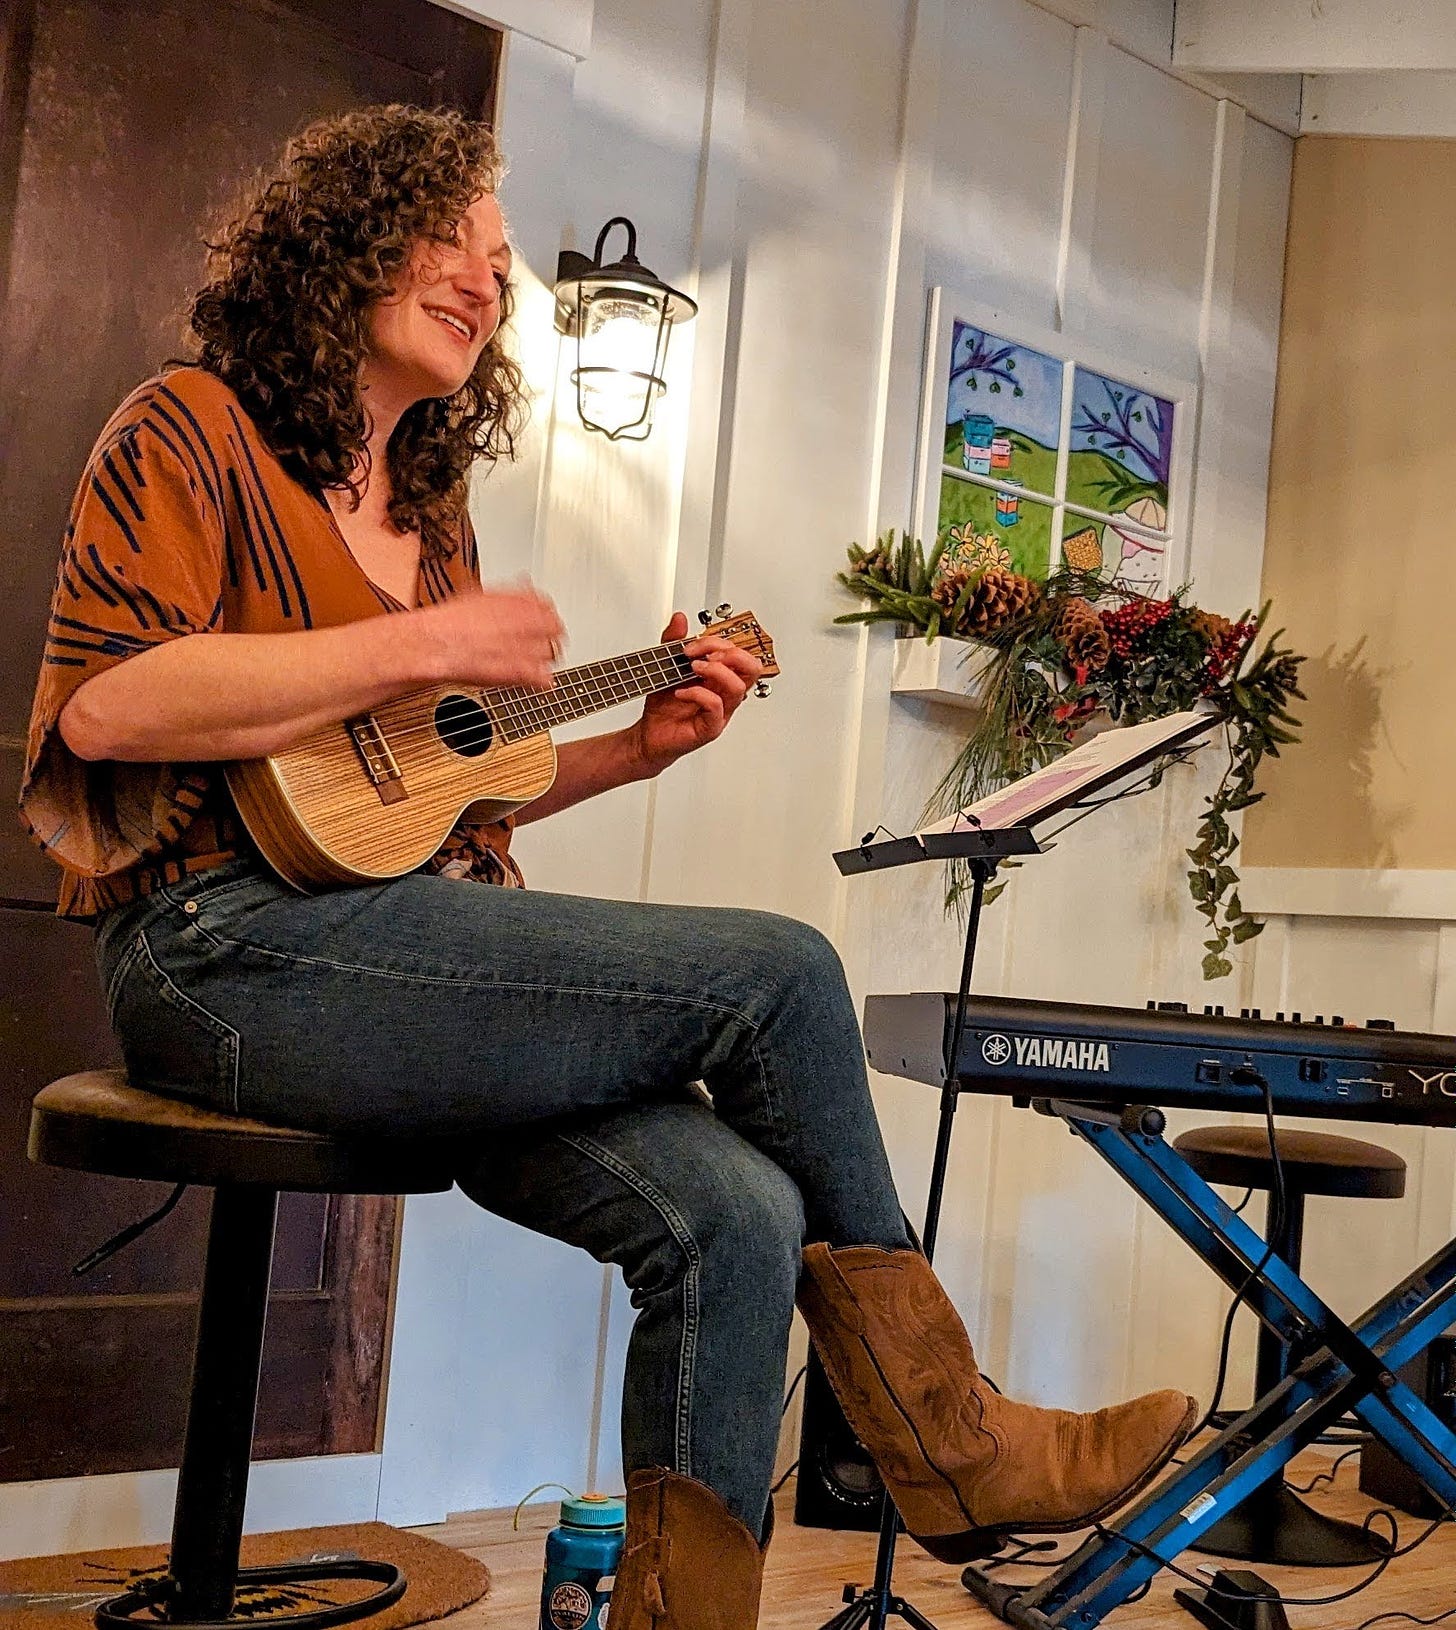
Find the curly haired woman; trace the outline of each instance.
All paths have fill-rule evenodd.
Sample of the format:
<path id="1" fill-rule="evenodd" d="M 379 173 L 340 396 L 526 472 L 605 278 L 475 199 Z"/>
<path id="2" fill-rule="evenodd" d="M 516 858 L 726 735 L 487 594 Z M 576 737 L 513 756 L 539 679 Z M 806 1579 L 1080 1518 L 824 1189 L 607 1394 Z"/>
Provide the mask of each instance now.
<path id="1" fill-rule="evenodd" d="M 393 882 L 304 896 L 277 881 L 242 832 L 219 766 L 283 749 L 323 726 L 435 682 L 547 687 L 564 632 L 550 601 L 528 586 L 482 588 L 465 498 L 473 465 L 510 455 L 521 420 L 521 376 L 505 350 L 512 258 L 495 194 L 501 165 L 487 129 L 455 115 L 386 106 L 320 122 L 298 136 L 213 249 L 212 276 L 190 307 L 198 361 L 145 382 L 117 409 L 83 472 L 66 536 L 35 707 L 22 809 L 36 838 L 62 867 L 61 911 L 95 921 L 100 976 L 134 1081 L 257 1118 L 330 1131 L 454 1137 L 460 1186 L 481 1206 L 621 1266 L 637 1309 L 621 1416 L 629 1517 L 613 1630 L 742 1630 L 756 1621 L 789 1328 L 797 1296 L 843 1406 L 920 1544 L 947 1562 L 985 1551 L 1007 1531 L 1067 1530 L 1109 1512 L 1152 1477 L 1187 1432 L 1193 1401 L 1172 1391 L 1085 1416 L 1009 1402 L 981 1381 L 962 1325 L 907 1231 L 874 1117 L 855 1014 L 835 950 L 804 923 L 760 912 L 669 908 L 525 891 L 509 854 L 510 826 L 460 824 L 430 866 Z M 757 674 L 753 658 L 714 638 L 697 642 L 694 683 L 651 697 L 630 727 L 562 747 L 556 784 L 516 817 L 526 822 L 665 768 L 720 735 Z"/>

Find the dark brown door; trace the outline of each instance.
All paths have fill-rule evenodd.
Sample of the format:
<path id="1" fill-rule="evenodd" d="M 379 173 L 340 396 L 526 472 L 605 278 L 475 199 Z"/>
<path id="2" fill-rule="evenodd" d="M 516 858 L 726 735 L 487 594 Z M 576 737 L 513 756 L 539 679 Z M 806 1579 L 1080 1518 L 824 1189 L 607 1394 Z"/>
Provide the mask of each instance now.
<path id="1" fill-rule="evenodd" d="M 207 1196 L 193 1191 L 164 1223 L 86 1279 L 72 1278 L 70 1264 L 117 1228 L 161 1203 L 166 1189 L 32 1167 L 24 1159 L 29 1099 L 49 1078 L 113 1058 L 85 931 L 46 914 L 53 887 L 47 865 L 18 838 L 13 811 L 32 687 L 66 511 L 86 452 L 120 398 L 181 349 L 182 309 L 201 272 L 203 223 L 310 117 L 376 101 L 407 101 L 493 114 L 500 33 L 418 0 L 0 0 L 0 516 L 0 902 L 0 1482 L 168 1466 L 179 1456 Z M 396 1202 L 292 1195 L 282 1205 L 255 1455 L 277 1457 L 375 1448 Z"/>

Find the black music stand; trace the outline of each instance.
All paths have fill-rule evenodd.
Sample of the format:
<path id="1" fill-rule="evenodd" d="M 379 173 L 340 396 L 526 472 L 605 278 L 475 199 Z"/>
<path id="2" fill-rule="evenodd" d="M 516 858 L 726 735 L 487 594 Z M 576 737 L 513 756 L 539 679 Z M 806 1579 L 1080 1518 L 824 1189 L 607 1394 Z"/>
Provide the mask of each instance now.
<path id="1" fill-rule="evenodd" d="M 958 1057 L 986 887 L 1002 859 L 1041 852 L 1029 827 L 1022 825 L 990 830 L 967 825 L 964 830 L 907 837 L 839 852 L 833 856 L 842 874 L 850 875 L 933 859 L 966 861 L 972 877 L 972 896 L 966 931 L 950 1057 Z M 873 1585 L 862 1591 L 845 1585 L 846 1608 L 822 1626 L 822 1630 L 883 1630 L 889 1617 L 902 1618 L 916 1630 L 937 1630 L 933 1623 L 892 1589 L 892 1571 L 900 1523 L 897 1511 L 887 1491 L 883 1500 Z M 939 1123 L 921 1239 L 926 1260 L 933 1260 L 953 1123 L 961 1090 L 958 1077 L 952 1070 L 942 1085 Z"/>
<path id="2" fill-rule="evenodd" d="M 958 1060 L 986 886 L 1003 860 L 1043 852 L 1030 827 L 1076 806 L 1089 795 L 1125 779 L 1133 772 L 1179 752 L 1218 723 L 1213 715 L 1201 712 L 1178 715 L 1126 731 L 1124 751 L 1098 738 L 954 818 L 953 822 L 906 837 L 875 843 L 871 833 L 858 847 L 836 852 L 833 857 L 841 874 L 849 876 L 932 860 L 962 860 L 971 871 L 972 893 L 948 1059 Z M 873 1584 L 864 1590 L 844 1586 L 845 1607 L 819 1630 L 884 1630 L 889 1617 L 903 1618 L 915 1630 L 937 1630 L 932 1621 L 892 1589 L 893 1563 L 901 1521 L 887 1490 L 884 1497 Z M 961 1090 L 957 1072 L 951 1067 L 942 1082 L 939 1123 L 920 1244 L 928 1261 L 933 1260 L 953 1123 Z M 1012 824 L 993 826 L 976 815 L 1007 799 L 1007 807 L 1024 806 L 1024 813 Z"/>

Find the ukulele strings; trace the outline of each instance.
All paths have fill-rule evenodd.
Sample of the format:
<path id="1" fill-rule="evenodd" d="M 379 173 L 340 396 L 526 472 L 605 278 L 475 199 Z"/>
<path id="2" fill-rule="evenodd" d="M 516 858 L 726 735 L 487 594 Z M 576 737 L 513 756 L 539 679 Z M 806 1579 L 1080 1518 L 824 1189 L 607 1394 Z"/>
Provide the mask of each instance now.
<path id="1" fill-rule="evenodd" d="M 399 706 L 413 699 L 403 697 L 372 712 L 388 744 L 424 732 L 433 732 L 447 745 L 468 745 L 486 739 L 502 727 L 537 725 L 528 735 L 651 692 L 691 681 L 696 675 L 669 660 L 684 658 L 683 642 L 674 642 L 601 663 L 561 671 L 553 688 L 539 691 L 518 687 L 495 688 L 471 693 L 462 687 L 461 696 L 485 710 L 487 719 L 474 721 L 455 730 L 441 730 L 431 721 L 390 730 L 380 716 L 391 706 Z M 564 717 L 550 718 L 551 709 L 565 709 Z M 651 681 L 648 693 L 637 687 L 644 681 Z M 581 713 L 572 710 L 581 702 L 589 704 Z M 639 670 L 627 666 L 633 663 L 644 664 Z M 589 671 L 594 668 L 607 670 L 594 674 Z"/>

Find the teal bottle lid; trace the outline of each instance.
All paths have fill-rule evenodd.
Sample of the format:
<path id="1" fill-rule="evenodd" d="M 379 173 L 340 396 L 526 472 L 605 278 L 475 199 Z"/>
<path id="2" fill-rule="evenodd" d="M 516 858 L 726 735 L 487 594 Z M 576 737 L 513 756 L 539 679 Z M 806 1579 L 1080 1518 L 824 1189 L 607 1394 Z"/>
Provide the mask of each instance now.
<path id="1" fill-rule="evenodd" d="M 561 1521 L 574 1527 L 594 1529 L 608 1529 L 625 1526 L 625 1503 L 623 1499 L 596 1492 L 591 1492 L 562 1501 L 560 1509 Z"/>

